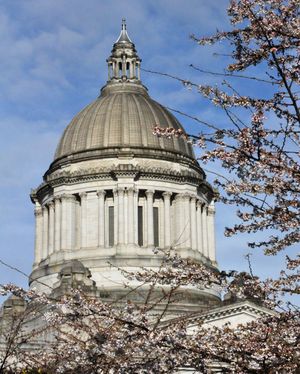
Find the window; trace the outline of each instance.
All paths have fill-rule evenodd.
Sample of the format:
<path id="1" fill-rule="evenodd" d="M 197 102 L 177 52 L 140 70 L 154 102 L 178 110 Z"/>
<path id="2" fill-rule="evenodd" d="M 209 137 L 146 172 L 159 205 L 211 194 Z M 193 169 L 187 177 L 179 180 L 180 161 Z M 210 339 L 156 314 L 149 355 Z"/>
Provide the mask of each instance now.
<path id="1" fill-rule="evenodd" d="M 109 234 L 109 245 L 111 248 L 114 244 L 114 206 L 109 206 L 109 220 L 108 224 Z"/>
<path id="2" fill-rule="evenodd" d="M 159 247 L 159 212 L 158 207 L 153 207 L 153 227 L 154 241 L 154 245 L 155 247 Z"/>
<path id="3" fill-rule="evenodd" d="M 138 244 L 139 246 L 143 246 L 143 208 L 142 206 L 138 206 Z"/>

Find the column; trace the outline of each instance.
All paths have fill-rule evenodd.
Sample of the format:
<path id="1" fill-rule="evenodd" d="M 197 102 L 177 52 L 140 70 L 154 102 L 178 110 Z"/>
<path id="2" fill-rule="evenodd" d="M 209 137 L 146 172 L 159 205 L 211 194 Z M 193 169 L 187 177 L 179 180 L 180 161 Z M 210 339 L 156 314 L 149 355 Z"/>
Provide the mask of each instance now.
<path id="1" fill-rule="evenodd" d="M 105 196 L 106 192 L 104 190 L 100 190 L 97 192 L 98 200 L 98 243 L 99 247 L 104 247 L 105 245 L 105 241 L 104 243 L 105 237 L 105 210 L 104 206 L 105 202 Z"/>
<path id="2" fill-rule="evenodd" d="M 164 203 L 164 245 L 167 249 L 168 248 L 171 246 L 171 225 L 170 206 L 170 201 L 172 194 L 171 192 L 165 192 L 161 195 L 163 195 Z"/>
<path id="3" fill-rule="evenodd" d="M 81 248 L 85 248 L 87 244 L 87 193 L 85 192 L 79 194 L 81 201 L 81 215 L 80 213 L 81 219 Z"/>
<path id="4" fill-rule="evenodd" d="M 190 194 L 186 193 L 185 195 L 184 193 L 184 245 L 183 243 L 184 248 L 190 248 L 191 246 L 191 217 L 190 198 L 191 198 Z"/>
<path id="5" fill-rule="evenodd" d="M 207 233 L 207 207 L 208 206 L 204 205 L 202 207 L 202 252 L 204 256 L 208 257 L 208 252 Z"/>
<path id="6" fill-rule="evenodd" d="M 53 253 L 54 251 L 54 227 L 55 223 L 54 218 L 55 220 L 54 213 L 54 202 L 52 201 L 48 203 L 49 211 L 49 238 L 48 236 L 49 241 L 48 245 L 49 249 L 49 255 Z"/>
<path id="7" fill-rule="evenodd" d="M 118 77 L 118 65 L 117 67 L 118 63 L 115 61 L 113 61 L 113 75 L 114 77 Z"/>
<path id="8" fill-rule="evenodd" d="M 75 205 L 75 244 L 75 248 L 78 249 L 81 247 L 81 203 L 78 198 L 77 200 L 76 198 Z"/>
<path id="9" fill-rule="evenodd" d="M 138 207 L 139 191 L 134 189 L 133 192 L 133 207 L 134 225 L 134 244 L 138 245 Z"/>
<path id="10" fill-rule="evenodd" d="M 35 257 L 34 261 L 37 265 L 41 260 L 41 254 L 43 242 L 42 240 L 43 236 L 43 230 L 42 232 L 43 224 L 43 214 L 42 209 L 39 203 L 37 201 L 34 213 L 35 215 Z"/>
<path id="11" fill-rule="evenodd" d="M 199 252 L 203 254 L 203 250 L 202 233 L 202 214 L 201 203 L 199 199 L 197 202 L 197 214 L 196 212 L 197 218 L 197 247 Z"/>
<path id="12" fill-rule="evenodd" d="M 174 239 L 173 237 L 174 245 L 175 247 L 182 248 L 184 247 L 184 233 L 185 229 L 184 208 L 184 194 L 180 193 L 176 195 L 175 200 L 175 217 L 176 223 L 175 221 Z"/>
<path id="13" fill-rule="evenodd" d="M 191 235 L 191 246 L 193 250 L 197 250 L 197 224 L 196 219 L 197 221 L 196 212 L 196 196 L 192 196 L 190 200 L 190 215 L 191 231 L 190 229 Z"/>
<path id="14" fill-rule="evenodd" d="M 117 243 L 120 244 L 124 244 L 124 237 L 125 239 L 124 230 L 124 188 L 118 188 L 117 190 L 118 200 L 117 198 L 118 204 L 118 239 Z"/>
<path id="15" fill-rule="evenodd" d="M 137 63 L 137 69 L 138 77 L 137 77 L 139 81 L 140 79 L 140 65 L 141 64 Z"/>
<path id="16" fill-rule="evenodd" d="M 61 198 L 61 249 L 64 250 L 67 248 L 67 197 L 66 195 L 62 195 Z"/>
<path id="17" fill-rule="evenodd" d="M 114 197 L 114 245 L 118 245 L 117 244 L 119 241 L 118 229 L 119 221 L 119 216 L 118 212 L 119 208 L 118 203 L 118 189 L 114 189 L 113 193 Z"/>
<path id="18" fill-rule="evenodd" d="M 92 247 L 94 248 L 98 246 L 98 226 L 99 228 L 98 221 L 99 210 L 98 207 L 98 197 L 96 191 L 92 192 L 88 192 L 87 194 L 86 203 L 86 247 L 90 248 Z"/>
<path id="19" fill-rule="evenodd" d="M 112 77 L 111 76 L 111 71 L 112 67 L 111 63 L 108 63 L 108 79 L 109 81 Z"/>
<path id="20" fill-rule="evenodd" d="M 76 198 L 74 195 L 70 194 L 65 196 L 66 204 L 66 248 L 69 249 L 73 249 L 75 246 L 75 239 L 76 241 L 75 232 L 75 223 L 76 225 L 75 208 Z"/>
<path id="21" fill-rule="evenodd" d="M 126 58 L 125 53 L 122 57 L 122 76 L 126 76 Z"/>
<path id="22" fill-rule="evenodd" d="M 124 189 L 124 211 L 123 215 L 124 229 L 124 243 L 127 244 L 128 244 L 128 237 L 129 233 L 128 226 L 128 188 Z"/>
<path id="23" fill-rule="evenodd" d="M 130 75 L 129 76 L 131 80 L 134 76 L 133 63 L 133 62 L 131 59 L 129 62 L 129 67 Z"/>
<path id="24" fill-rule="evenodd" d="M 60 197 L 55 197 L 54 202 L 55 215 L 54 222 L 54 246 L 55 252 L 59 251 L 61 248 L 61 202 Z"/>
<path id="25" fill-rule="evenodd" d="M 129 187 L 128 190 L 127 195 L 128 193 L 128 221 L 127 219 L 128 225 L 127 224 L 128 232 L 128 243 L 130 244 L 134 244 L 135 242 L 135 233 L 136 229 L 135 224 L 135 210 L 134 195 L 135 191 L 133 187 Z"/>
<path id="26" fill-rule="evenodd" d="M 48 209 L 47 205 L 44 205 L 42 209 L 43 213 L 43 238 L 42 255 L 42 259 L 44 259 L 47 257 L 48 253 L 48 222 L 49 218 L 48 213 Z"/>
<path id="27" fill-rule="evenodd" d="M 215 225 L 214 220 L 215 212 L 214 201 L 212 201 L 209 206 L 208 209 L 208 216 L 207 214 L 208 222 L 208 248 L 208 256 L 212 262 L 216 262 L 215 249 Z"/>
<path id="28" fill-rule="evenodd" d="M 154 245 L 154 237 L 153 218 L 153 203 L 154 191 L 152 190 L 148 190 L 146 191 L 147 203 L 147 246 L 153 247 Z"/>

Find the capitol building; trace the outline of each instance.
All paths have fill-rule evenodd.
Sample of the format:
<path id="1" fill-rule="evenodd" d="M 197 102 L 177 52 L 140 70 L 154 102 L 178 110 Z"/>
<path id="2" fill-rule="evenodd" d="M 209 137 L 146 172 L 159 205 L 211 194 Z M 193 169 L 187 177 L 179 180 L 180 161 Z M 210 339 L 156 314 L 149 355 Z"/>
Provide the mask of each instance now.
<path id="1" fill-rule="evenodd" d="M 214 193 L 196 159 L 191 145 L 182 137 L 158 137 L 153 134 L 154 126 L 184 130 L 178 120 L 165 108 L 150 97 L 140 78 L 141 61 L 134 45 L 127 33 L 125 21 L 123 21 L 121 33 L 114 45 L 110 56 L 107 60 L 108 70 L 108 82 L 102 89 L 99 97 L 77 114 L 66 128 L 59 142 L 53 161 L 44 176 L 42 184 L 32 191 L 31 198 L 35 206 L 36 231 L 35 244 L 35 257 L 30 283 L 31 287 L 47 292 L 43 284 L 54 287 L 58 280 L 59 273 L 65 265 L 79 267 L 78 262 L 91 273 L 91 277 L 102 294 L 111 297 L 122 294 L 124 288 L 122 276 L 117 268 L 132 270 L 144 267 L 159 268 L 161 258 L 153 253 L 154 248 L 168 249 L 173 247 L 181 256 L 189 257 L 216 269 L 214 230 Z M 206 309 L 219 303 L 219 295 L 215 290 L 191 291 L 181 307 Z"/>

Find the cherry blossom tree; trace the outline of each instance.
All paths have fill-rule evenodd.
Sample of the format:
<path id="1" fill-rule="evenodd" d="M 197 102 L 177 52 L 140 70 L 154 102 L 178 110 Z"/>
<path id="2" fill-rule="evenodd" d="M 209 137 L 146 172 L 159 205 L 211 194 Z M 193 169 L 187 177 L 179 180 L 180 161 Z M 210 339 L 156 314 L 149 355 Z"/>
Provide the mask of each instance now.
<path id="1" fill-rule="evenodd" d="M 200 38 L 192 35 L 192 39 L 200 45 L 213 44 L 220 42 L 229 44 L 231 61 L 224 72 L 205 72 L 224 78 L 220 87 L 197 84 L 186 80 L 174 77 L 182 82 L 185 86 L 194 87 L 217 107 L 222 108 L 228 119 L 225 128 L 201 121 L 203 125 L 209 127 L 210 133 L 203 131 L 197 136 L 189 139 L 205 151 L 200 159 L 204 162 L 219 160 L 231 177 L 218 178 L 215 182 L 221 194 L 220 198 L 223 202 L 241 207 L 237 214 L 243 222 L 227 229 L 226 234 L 231 235 L 240 232 L 254 233 L 258 231 L 273 229 L 276 233 L 265 240 L 251 243 L 250 247 L 263 247 L 266 254 L 273 254 L 300 241 L 299 222 L 299 126 L 300 120 L 299 97 L 299 61 L 300 33 L 299 2 L 295 0 L 240 0 L 230 2 L 228 13 L 232 26 L 232 30 L 219 32 L 210 37 Z M 254 97 L 239 93 L 233 82 L 238 78 L 245 81 L 244 88 L 247 93 L 247 81 L 256 82 L 258 95 Z M 161 128 L 156 126 L 155 134 L 166 136 L 183 134 L 172 129 Z M 200 68 L 191 65 L 194 69 L 203 72 Z M 247 75 L 247 70 L 251 70 L 251 75 Z"/>

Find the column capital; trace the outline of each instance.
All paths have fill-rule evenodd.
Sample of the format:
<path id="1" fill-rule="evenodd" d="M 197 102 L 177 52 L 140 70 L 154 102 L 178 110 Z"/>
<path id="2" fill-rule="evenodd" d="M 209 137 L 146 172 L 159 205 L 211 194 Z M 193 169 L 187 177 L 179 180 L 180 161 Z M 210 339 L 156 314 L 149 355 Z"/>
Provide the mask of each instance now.
<path id="1" fill-rule="evenodd" d="M 189 200 L 192 196 L 190 193 L 186 192 L 182 193 L 180 193 L 177 195 L 179 199 L 187 200 L 187 199 Z"/>
<path id="2" fill-rule="evenodd" d="M 106 191 L 104 190 L 99 190 L 96 192 L 98 197 L 104 197 L 106 195 Z"/>
<path id="3" fill-rule="evenodd" d="M 166 199 L 170 199 L 172 195 L 172 192 L 166 191 L 167 192 L 163 192 L 162 194 L 164 198 L 164 201 Z"/>
<path id="4" fill-rule="evenodd" d="M 200 208 L 201 210 L 203 203 L 202 201 L 198 199 L 196 202 L 197 208 Z"/>
<path id="5" fill-rule="evenodd" d="M 54 204 L 55 203 L 62 201 L 61 200 L 62 195 L 57 195 L 53 197 Z"/>
<path id="6" fill-rule="evenodd" d="M 124 187 L 118 187 L 113 190 L 114 195 L 119 195 L 123 194 L 125 190 Z"/>
<path id="7" fill-rule="evenodd" d="M 83 199 L 87 198 L 87 192 L 83 192 L 79 193 L 80 198 Z"/>
<path id="8" fill-rule="evenodd" d="M 131 187 L 127 188 L 128 195 L 129 194 L 133 194 L 137 192 L 136 188 L 134 187 Z"/>
<path id="9" fill-rule="evenodd" d="M 54 200 L 52 200 L 48 203 L 48 207 L 52 209 L 54 208 Z"/>
<path id="10" fill-rule="evenodd" d="M 191 201 L 191 202 L 195 202 L 196 204 L 197 200 L 197 196 L 195 195 L 190 195 Z"/>
<path id="11" fill-rule="evenodd" d="M 153 196 L 155 191 L 153 190 L 147 190 L 145 191 L 147 198 L 149 196 Z"/>
<path id="12" fill-rule="evenodd" d="M 62 194 L 62 199 L 67 200 L 75 201 L 76 199 L 75 195 L 71 194 L 64 194 L 63 196 Z"/>
<path id="13" fill-rule="evenodd" d="M 36 217 L 41 216 L 43 212 L 41 207 L 36 207 L 34 210 L 34 214 Z"/>
<path id="14" fill-rule="evenodd" d="M 208 215 L 214 215 L 215 213 L 215 207 L 211 205 L 210 204 L 207 208 L 207 211 Z"/>

